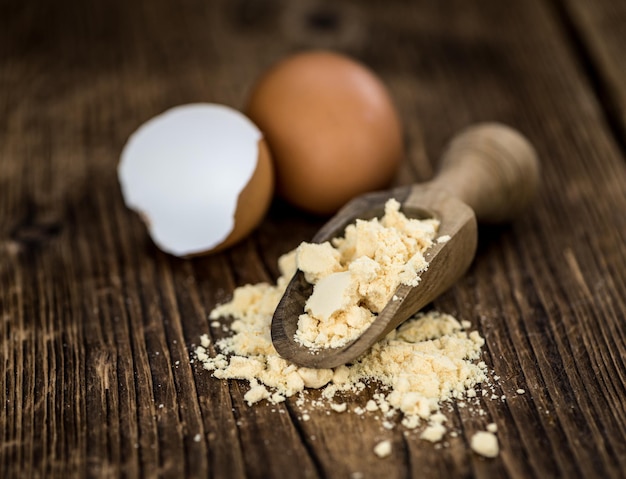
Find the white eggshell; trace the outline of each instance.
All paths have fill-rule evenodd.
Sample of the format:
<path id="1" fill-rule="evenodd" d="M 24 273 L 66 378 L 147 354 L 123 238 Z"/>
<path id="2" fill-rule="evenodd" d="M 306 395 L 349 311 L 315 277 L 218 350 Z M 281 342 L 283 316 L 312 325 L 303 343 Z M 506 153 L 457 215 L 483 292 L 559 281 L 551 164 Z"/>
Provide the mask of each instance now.
<path id="1" fill-rule="evenodd" d="M 150 235 L 160 249 L 178 256 L 186 256 L 211 250 L 225 240 L 234 227 L 234 218 L 239 195 L 249 182 L 257 166 L 258 143 L 262 136 L 258 128 L 245 116 L 232 108 L 215 104 L 189 104 L 170 109 L 146 122 L 130 137 L 122 152 L 118 174 L 124 199 L 127 206 L 141 214 L 147 224 Z"/>

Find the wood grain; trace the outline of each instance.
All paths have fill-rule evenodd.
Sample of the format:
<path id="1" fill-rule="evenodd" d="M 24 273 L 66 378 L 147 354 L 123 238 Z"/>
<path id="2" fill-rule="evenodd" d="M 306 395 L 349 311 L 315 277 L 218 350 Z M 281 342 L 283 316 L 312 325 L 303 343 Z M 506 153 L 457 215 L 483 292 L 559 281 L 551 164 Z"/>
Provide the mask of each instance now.
<path id="1" fill-rule="evenodd" d="M 602 105 L 608 127 L 613 130 L 615 138 L 623 151 L 626 147 L 626 88 L 623 80 L 626 76 L 626 60 L 623 54 L 623 26 L 626 21 L 626 12 L 622 8 L 609 1 L 591 2 L 568 0 L 555 4 L 560 11 L 564 27 L 570 36 L 580 55 L 580 62 L 585 69 L 590 83 Z"/>
<path id="2" fill-rule="evenodd" d="M 64 0 L 56 2 L 0 2 L 0 477 L 345 477 L 360 471 L 367 477 L 623 477 L 626 466 L 626 221 L 626 167 L 623 136 L 624 30 L 618 22 L 626 13 L 620 2 L 530 1 L 349 2 L 254 0 L 99 2 Z M 484 416 L 452 404 L 449 427 L 462 432 L 440 449 L 398 429 L 387 431 L 371 418 L 311 411 L 311 421 L 302 420 L 303 409 L 292 400 L 278 406 L 244 404 L 245 383 L 218 381 L 191 360 L 193 347 L 204 332 L 216 339 L 226 334 L 206 321 L 209 311 L 242 283 L 275 280 L 277 257 L 313 235 L 323 222 L 276 201 L 264 223 L 250 238 L 215 256 L 181 260 L 164 255 L 151 244 L 139 219 L 123 206 L 115 170 L 124 141 L 139 124 L 170 106 L 206 100 L 241 107 L 252 82 L 266 67 L 289 52 L 311 47 L 333 48 L 355 56 L 376 71 L 387 84 L 405 123 L 408 160 L 398 173 L 397 184 L 428 180 L 446 141 L 460 128 L 478 121 L 500 121 L 521 130 L 535 146 L 542 163 L 542 185 L 533 208 L 509 226 L 480 228 L 478 256 L 468 274 L 434 306 L 472 323 L 486 339 L 484 360 L 500 379 L 493 392 L 506 400 L 481 400 Z M 488 461 L 469 452 L 469 437 L 495 420 L 502 451 L 498 458 Z M 381 461 L 370 450 L 381 439 L 393 440 L 393 456 Z M 368 394 L 348 400 L 363 404 Z"/>

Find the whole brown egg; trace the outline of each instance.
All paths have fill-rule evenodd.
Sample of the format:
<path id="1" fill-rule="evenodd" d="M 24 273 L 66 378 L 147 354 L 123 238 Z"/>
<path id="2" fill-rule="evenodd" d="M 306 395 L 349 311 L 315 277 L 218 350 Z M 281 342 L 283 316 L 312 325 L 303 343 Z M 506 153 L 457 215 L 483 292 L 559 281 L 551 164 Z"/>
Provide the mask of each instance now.
<path id="1" fill-rule="evenodd" d="M 278 192 L 288 201 L 305 210 L 318 214 L 331 214 L 356 195 L 383 188 L 389 184 L 403 155 L 402 130 L 399 118 L 390 96 L 381 80 L 365 66 L 341 54 L 325 51 L 311 51 L 293 55 L 281 61 L 267 71 L 253 87 L 246 110 L 247 115 L 263 132 L 275 162 Z"/>

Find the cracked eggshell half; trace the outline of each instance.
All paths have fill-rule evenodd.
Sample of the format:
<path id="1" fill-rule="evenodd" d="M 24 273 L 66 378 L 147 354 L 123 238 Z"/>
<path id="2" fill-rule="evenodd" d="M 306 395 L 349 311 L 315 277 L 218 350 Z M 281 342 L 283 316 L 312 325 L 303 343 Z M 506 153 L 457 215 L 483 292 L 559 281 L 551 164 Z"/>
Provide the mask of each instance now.
<path id="1" fill-rule="evenodd" d="M 147 225 L 151 238 L 160 249 L 176 256 L 190 256 L 219 251 L 244 238 L 258 225 L 269 207 L 274 188 L 273 169 L 268 149 L 260 131 L 245 115 L 227 106 L 201 103 L 175 107 L 151 119 L 138 128 L 130 137 L 122 152 L 118 170 L 118 176 L 126 205 L 137 212 Z"/>

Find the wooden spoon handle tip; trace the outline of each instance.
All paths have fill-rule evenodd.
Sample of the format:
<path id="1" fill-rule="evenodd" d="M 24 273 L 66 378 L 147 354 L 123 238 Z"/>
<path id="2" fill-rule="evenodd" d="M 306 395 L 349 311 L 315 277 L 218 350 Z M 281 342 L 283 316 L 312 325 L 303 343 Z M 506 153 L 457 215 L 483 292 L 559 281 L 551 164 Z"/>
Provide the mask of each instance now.
<path id="1" fill-rule="evenodd" d="M 507 126 L 496 123 L 486 123 L 468 128 L 454 138 L 442 157 L 440 171 L 431 184 L 447 191 L 463 201 L 473 209 L 479 221 L 491 223 L 511 220 L 530 202 L 536 191 L 539 181 L 539 164 L 536 152 L 530 143 L 522 134 Z"/>

